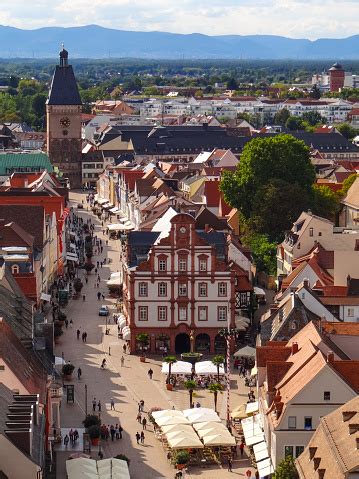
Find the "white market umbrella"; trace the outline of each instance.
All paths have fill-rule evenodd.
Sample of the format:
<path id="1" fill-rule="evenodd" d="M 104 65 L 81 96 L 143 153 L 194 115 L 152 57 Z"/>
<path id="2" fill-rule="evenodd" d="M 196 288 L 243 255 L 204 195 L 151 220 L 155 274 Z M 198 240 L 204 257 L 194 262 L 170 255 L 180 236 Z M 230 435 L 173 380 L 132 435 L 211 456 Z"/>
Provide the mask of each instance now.
<path id="1" fill-rule="evenodd" d="M 236 352 L 234 354 L 235 357 L 255 357 L 256 351 L 256 349 L 252 347 L 247 345 L 248 346 L 243 347 Z"/>
<path id="2" fill-rule="evenodd" d="M 221 423 L 213 423 L 217 425 L 217 427 L 213 425 L 213 426 L 208 429 L 202 429 L 198 431 L 197 432 L 200 438 L 202 438 L 208 436 L 212 436 L 218 434 L 224 434 L 228 433 L 228 431 L 226 427 Z"/>
<path id="3" fill-rule="evenodd" d="M 178 417 L 184 417 L 183 412 L 178 410 L 166 409 L 168 410 L 153 411 L 151 414 L 155 420 L 159 418 L 167 416 Z"/>
<path id="4" fill-rule="evenodd" d="M 210 374 L 217 374 L 217 366 L 215 365 L 210 361 L 203 361 L 195 364 L 195 370 L 196 374 L 203 374 L 201 375 Z M 220 375 L 224 375 L 225 374 L 224 367 L 220 365 L 219 369 L 219 373 Z"/>
<path id="5" fill-rule="evenodd" d="M 177 362 L 171 365 L 171 374 L 191 374 L 192 370 L 192 366 L 189 362 L 181 361 L 177 361 Z M 169 364 L 164 362 L 163 364 L 162 362 L 162 368 L 161 372 L 164 374 L 168 374 L 169 372 Z"/>
<path id="6" fill-rule="evenodd" d="M 166 436 L 167 440 L 172 439 L 184 437 L 193 437 L 193 436 L 197 437 L 196 434 L 192 428 L 188 428 L 187 430 L 178 431 L 174 431 L 167 433 L 166 432 Z"/>
<path id="7" fill-rule="evenodd" d="M 203 437 L 203 441 L 204 445 L 209 446 L 235 446 L 236 444 L 235 437 L 234 439 L 227 430 L 228 434 L 223 434 L 221 433 Z"/>
<path id="8" fill-rule="evenodd" d="M 204 413 L 212 414 L 213 413 L 217 415 L 218 416 L 214 409 L 202 407 L 198 408 L 192 408 L 184 410 L 183 409 L 183 414 L 185 417 L 189 417 L 192 415 L 198 414 L 199 412 Z"/>
<path id="9" fill-rule="evenodd" d="M 170 439 L 168 441 L 170 448 L 175 449 L 197 448 L 201 448 L 202 449 L 204 447 L 202 443 L 196 435 L 194 435 L 190 437 L 181 437 Z"/>
<path id="10" fill-rule="evenodd" d="M 178 424 L 189 424 L 189 420 L 184 417 L 172 416 L 165 416 L 157 419 L 156 422 L 160 427 L 167 425 Z"/>
<path id="11" fill-rule="evenodd" d="M 161 429 L 164 434 L 167 434 L 171 432 L 182 431 L 190 430 L 193 431 L 193 429 L 191 425 L 187 424 L 171 424 L 173 425 L 162 426 Z"/>
<path id="12" fill-rule="evenodd" d="M 191 424 L 194 424 L 200 422 L 221 422 L 221 420 L 218 415 L 214 412 L 213 413 L 203 412 L 199 412 L 196 414 L 191 415 L 188 419 Z"/>

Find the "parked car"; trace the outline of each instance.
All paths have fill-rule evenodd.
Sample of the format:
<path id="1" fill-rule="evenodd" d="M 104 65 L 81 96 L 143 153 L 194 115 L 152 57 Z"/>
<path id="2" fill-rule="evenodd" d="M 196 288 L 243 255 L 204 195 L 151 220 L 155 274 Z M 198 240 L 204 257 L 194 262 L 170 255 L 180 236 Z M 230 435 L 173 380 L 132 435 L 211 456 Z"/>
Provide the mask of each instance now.
<path id="1" fill-rule="evenodd" d="M 107 305 L 102 305 L 99 310 L 99 316 L 108 316 L 109 314 L 109 310 Z"/>

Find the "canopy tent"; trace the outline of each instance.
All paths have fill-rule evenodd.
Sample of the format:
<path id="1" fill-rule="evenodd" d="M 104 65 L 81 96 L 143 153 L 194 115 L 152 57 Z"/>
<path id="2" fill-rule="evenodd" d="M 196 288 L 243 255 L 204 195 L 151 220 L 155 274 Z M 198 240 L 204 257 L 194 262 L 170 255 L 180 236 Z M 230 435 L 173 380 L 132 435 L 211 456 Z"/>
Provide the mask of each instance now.
<path id="1" fill-rule="evenodd" d="M 177 362 L 171 365 L 171 374 L 191 374 L 192 370 L 192 366 L 189 362 L 181 361 L 177 361 Z M 168 374 L 169 372 L 169 364 L 164 362 L 163 364 L 162 362 L 162 368 L 161 372 L 164 374 Z"/>
<path id="2" fill-rule="evenodd" d="M 242 405 L 238 406 L 232 410 L 231 414 L 230 414 L 233 419 L 243 419 L 247 417 L 246 410 L 246 404 L 240 404 Z"/>
<path id="3" fill-rule="evenodd" d="M 195 364 L 195 370 L 196 374 L 217 374 L 217 366 L 215 365 L 210 361 L 203 361 Z M 224 367 L 220 365 L 219 369 L 219 373 L 220 375 L 224 375 L 225 374 Z"/>
<path id="4" fill-rule="evenodd" d="M 193 430 L 191 425 L 187 424 L 171 424 L 173 425 L 163 426 L 162 425 L 161 429 L 164 434 L 167 434 L 173 432 L 180 431 Z"/>
<path id="5" fill-rule="evenodd" d="M 112 274 L 111 272 L 110 279 L 111 279 L 119 277 L 122 277 L 122 272 L 113 272 Z"/>
<path id="6" fill-rule="evenodd" d="M 66 460 L 66 470 L 68 479 L 78 479 L 82 478 L 91 479 L 130 479 L 130 476 L 127 462 L 123 460 L 113 458 L 97 461 L 92 459 L 82 458 Z"/>
<path id="7" fill-rule="evenodd" d="M 254 401 L 256 402 L 247 403 L 246 407 L 246 411 L 247 415 L 253 414 L 259 411 L 259 406 L 258 401 Z"/>
<path id="8" fill-rule="evenodd" d="M 248 446 L 256 444 L 260 442 L 264 441 L 264 434 L 260 422 L 260 418 L 259 414 L 252 416 L 247 418 L 241 421 L 244 436 L 245 436 L 246 443 Z"/>
<path id="9" fill-rule="evenodd" d="M 134 228 L 133 224 L 129 222 L 128 223 L 122 224 L 119 223 L 113 224 L 108 225 L 108 230 L 111 231 L 123 231 L 135 229 Z"/>
<path id="10" fill-rule="evenodd" d="M 211 435 L 203 437 L 203 442 L 205 446 L 235 446 L 236 444 L 235 438 L 227 431 L 227 433 L 223 433 Z"/>
<path id="11" fill-rule="evenodd" d="M 126 318 L 122 315 L 120 315 L 120 317 L 117 322 L 117 323 L 120 328 L 124 328 L 125 327 L 127 323 Z"/>
<path id="12" fill-rule="evenodd" d="M 269 455 L 267 445 L 265 441 L 263 441 L 259 443 L 254 445 L 253 448 L 254 453 L 256 461 L 258 462 L 263 460 L 269 457 Z"/>
<path id="13" fill-rule="evenodd" d="M 200 422 L 221 422 L 221 420 L 217 414 L 213 411 L 212 413 L 206 412 L 199 412 L 195 414 L 188 416 L 188 419 L 191 424 L 199 423 Z"/>
<path id="14" fill-rule="evenodd" d="M 260 477 L 265 477 L 269 475 L 274 473 L 274 468 L 272 464 L 270 457 L 259 462 L 257 462 L 257 467 Z"/>
<path id="15" fill-rule="evenodd" d="M 193 428 L 189 428 L 185 430 L 170 431 L 172 432 L 170 432 L 165 434 L 167 439 L 167 440 L 172 439 L 186 437 L 194 437 L 198 438 L 198 437 L 194 431 Z"/>
<path id="16" fill-rule="evenodd" d="M 223 427 L 223 424 L 211 421 L 204 421 L 206 422 L 196 423 L 191 426 L 197 431 L 197 432 L 204 429 L 208 429 L 212 427 L 213 427 L 214 424 L 218 425 L 221 424 Z"/>
<path id="17" fill-rule="evenodd" d="M 182 411 L 169 409 L 171 410 L 166 410 L 154 411 L 151 413 L 152 417 L 156 420 L 159 418 L 168 416 L 179 417 L 184 417 Z"/>
<path id="18" fill-rule="evenodd" d="M 204 448 L 203 444 L 202 443 L 198 437 L 195 434 L 191 436 L 186 436 L 173 438 L 169 438 L 168 441 L 170 448 L 175 449 L 185 449 L 190 448 L 195 449 L 200 449 Z"/>
<path id="19" fill-rule="evenodd" d="M 212 423 L 213 425 L 207 429 L 202 429 L 196 432 L 201 439 L 207 436 L 212 436 L 218 434 L 225 434 L 229 433 L 228 429 L 221 423 Z"/>
<path id="20" fill-rule="evenodd" d="M 241 348 L 236 352 L 234 354 L 235 357 L 255 357 L 256 351 L 256 349 L 252 347 L 247 345 L 247 346 Z"/>
<path id="21" fill-rule="evenodd" d="M 156 418 L 156 423 L 161 427 L 166 425 L 181 424 L 189 424 L 189 421 L 183 416 L 184 417 L 176 416 L 164 416 L 157 419 Z"/>
<path id="22" fill-rule="evenodd" d="M 73 253 L 67 253 L 66 256 L 66 260 L 71 261 L 78 262 L 79 260 L 77 255 Z"/>
<path id="23" fill-rule="evenodd" d="M 112 278 L 106 282 L 107 286 L 120 286 L 122 285 L 122 281 L 120 277 L 114 277 L 116 278 Z"/>
<path id="24" fill-rule="evenodd" d="M 129 341 L 131 337 L 131 331 L 129 327 L 130 326 L 125 326 L 122 330 L 122 332 L 123 336 L 122 336 L 124 340 Z"/>

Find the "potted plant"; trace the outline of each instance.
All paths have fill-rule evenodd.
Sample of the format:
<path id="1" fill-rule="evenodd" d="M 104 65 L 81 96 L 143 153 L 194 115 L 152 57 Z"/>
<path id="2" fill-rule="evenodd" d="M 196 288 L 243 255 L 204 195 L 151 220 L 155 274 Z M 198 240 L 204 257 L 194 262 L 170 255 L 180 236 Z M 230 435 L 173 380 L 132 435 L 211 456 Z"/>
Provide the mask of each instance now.
<path id="1" fill-rule="evenodd" d="M 94 446 L 98 446 L 99 442 L 100 434 L 100 427 L 97 425 L 91 425 L 87 430 L 88 433 L 91 441 L 91 444 Z"/>
<path id="2" fill-rule="evenodd" d="M 169 368 L 168 371 L 168 375 L 166 381 L 166 389 L 172 391 L 173 389 L 173 384 L 170 383 L 171 373 L 171 366 L 177 362 L 177 360 L 175 356 L 168 356 L 164 358 L 164 362 L 166 362 L 167 363 Z"/>
<path id="3" fill-rule="evenodd" d="M 86 430 L 90 427 L 94 425 L 100 426 L 101 422 L 98 416 L 93 414 L 90 414 L 86 416 L 87 417 L 83 420 L 83 424 Z"/>
<path id="4" fill-rule="evenodd" d="M 189 461 L 190 457 L 189 452 L 185 450 L 180 450 L 176 453 L 175 460 L 177 469 L 180 470 L 184 468 Z"/>
<path id="5" fill-rule="evenodd" d="M 141 347 L 141 353 L 140 360 L 141 362 L 145 362 L 146 361 L 146 357 L 144 351 L 144 347 L 148 346 L 149 340 L 149 334 L 147 333 L 138 333 L 136 337 L 137 341 L 140 343 Z"/>
<path id="6" fill-rule="evenodd" d="M 217 413 L 217 403 L 218 393 L 221 393 L 222 395 L 223 387 L 220 383 L 213 383 L 209 385 L 208 389 L 210 392 L 210 393 L 214 394 L 214 409 Z"/>
<path id="7" fill-rule="evenodd" d="M 71 380 L 72 374 L 75 368 L 73 364 L 71 363 L 67 363 L 63 365 L 62 369 L 62 373 L 64 377 L 65 380 Z"/>
<path id="8" fill-rule="evenodd" d="M 188 380 L 184 382 L 185 389 L 186 388 L 189 392 L 190 404 L 190 408 L 192 408 L 193 400 L 193 394 L 194 390 L 196 387 L 196 381 L 192 380 Z"/>
<path id="9" fill-rule="evenodd" d="M 88 275 L 92 270 L 93 268 L 94 270 L 95 266 L 93 263 L 88 262 L 84 264 L 84 268 L 86 271 Z"/>
<path id="10" fill-rule="evenodd" d="M 61 311 L 58 312 L 57 320 L 62 323 L 64 323 L 67 317 L 67 315 Z"/>
<path id="11" fill-rule="evenodd" d="M 130 460 L 126 455 L 122 454 L 118 454 L 113 458 L 121 460 L 126 461 L 128 466 L 129 466 L 130 462 Z"/>
<path id="12" fill-rule="evenodd" d="M 76 293 L 80 293 L 83 287 L 83 284 L 79 278 L 76 278 L 73 284 L 74 288 L 76 292 Z"/>

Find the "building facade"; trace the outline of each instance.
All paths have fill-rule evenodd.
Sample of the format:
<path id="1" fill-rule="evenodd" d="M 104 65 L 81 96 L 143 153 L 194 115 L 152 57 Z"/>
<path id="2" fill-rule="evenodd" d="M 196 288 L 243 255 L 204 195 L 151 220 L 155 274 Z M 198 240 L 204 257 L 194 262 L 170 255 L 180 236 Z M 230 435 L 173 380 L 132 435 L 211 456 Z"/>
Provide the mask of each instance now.
<path id="1" fill-rule="evenodd" d="M 148 347 L 151 352 L 160 352 L 165 348 L 170 352 L 182 353 L 190 351 L 190 338 L 193 337 L 195 350 L 211 353 L 222 351 L 225 347 L 223 337 L 219 335 L 220 329 L 229 326 L 235 327 L 235 314 L 249 306 L 252 288 L 243 270 L 236 265 L 229 262 L 225 233 L 213 232 L 208 233 L 196 230 L 196 221 L 191 215 L 180 213 L 172 218 L 168 237 L 156 232 L 137 231 L 129 233 L 127 247 L 123 254 L 124 273 L 123 278 L 124 312 L 126 323 L 130 330 L 130 348 L 132 353 L 141 349 L 135 337 L 140 333 L 148 333 L 150 339 Z"/>

